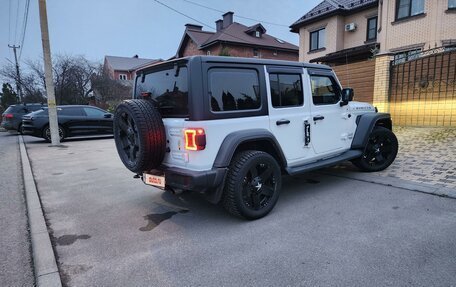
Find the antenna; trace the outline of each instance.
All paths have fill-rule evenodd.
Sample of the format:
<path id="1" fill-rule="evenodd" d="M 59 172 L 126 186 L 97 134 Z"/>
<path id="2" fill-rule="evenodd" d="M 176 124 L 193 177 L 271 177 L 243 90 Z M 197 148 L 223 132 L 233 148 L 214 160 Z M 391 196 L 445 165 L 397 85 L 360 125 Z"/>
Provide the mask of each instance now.
<path id="1" fill-rule="evenodd" d="M 347 82 L 347 87 L 350 87 L 350 76 L 348 66 L 348 53 L 345 54 L 346 62 L 346 66 Z"/>

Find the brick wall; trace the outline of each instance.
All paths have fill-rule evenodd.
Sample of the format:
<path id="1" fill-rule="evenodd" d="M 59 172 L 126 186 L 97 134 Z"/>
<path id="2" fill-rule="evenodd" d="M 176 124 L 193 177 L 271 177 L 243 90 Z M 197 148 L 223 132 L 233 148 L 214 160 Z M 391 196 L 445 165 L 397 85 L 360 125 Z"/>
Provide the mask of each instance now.
<path id="1" fill-rule="evenodd" d="M 205 55 L 206 53 L 206 51 L 199 50 L 195 42 L 190 39 L 191 40 L 188 40 L 183 52 L 183 57 L 191 56 L 196 55 Z"/>
<path id="2" fill-rule="evenodd" d="M 430 0 L 425 2 L 424 14 L 413 18 L 396 21 L 396 1 L 383 1 L 383 8 L 380 4 L 381 11 L 379 21 L 379 26 L 383 28 L 379 34 L 379 40 L 381 44 L 381 51 L 389 52 L 404 49 L 409 46 L 414 45 L 421 45 L 425 50 L 431 48 L 442 46 L 442 40 L 456 39 L 456 14 L 447 12 L 448 6 L 448 0 Z"/>
<path id="3" fill-rule="evenodd" d="M 377 107 L 380 112 L 389 112 L 389 103 L 388 99 L 390 80 L 390 61 L 392 60 L 392 56 L 388 54 L 383 54 L 381 55 L 377 55 L 375 59 L 375 75 L 374 86 L 373 101 L 373 105 Z"/>
<path id="4" fill-rule="evenodd" d="M 131 80 L 132 78 L 132 73 L 131 73 L 127 71 L 114 71 L 112 75 L 114 80 L 119 80 L 120 78 L 118 77 L 122 74 L 125 74 L 127 76 L 127 80 Z"/>
<path id="5" fill-rule="evenodd" d="M 197 45 L 193 41 L 189 40 L 184 48 L 183 57 L 197 55 L 208 55 L 208 50 L 210 53 L 210 55 L 219 56 L 223 49 L 231 56 L 234 57 L 246 57 L 250 58 L 254 57 L 254 47 L 231 45 L 233 44 L 219 44 L 213 45 L 203 50 L 198 49 Z M 259 58 L 294 61 L 298 61 L 298 51 L 294 52 L 283 51 L 271 49 L 258 48 Z"/>
<path id="6" fill-rule="evenodd" d="M 231 45 L 218 45 L 210 47 L 211 55 L 219 55 L 223 48 L 227 51 L 230 56 L 237 57 L 243 57 L 254 58 L 254 48 L 252 47 Z M 259 56 L 258 58 L 294 61 L 298 61 L 298 52 L 290 52 L 271 49 L 257 48 Z M 203 53 L 206 54 L 207 50 Z"/>

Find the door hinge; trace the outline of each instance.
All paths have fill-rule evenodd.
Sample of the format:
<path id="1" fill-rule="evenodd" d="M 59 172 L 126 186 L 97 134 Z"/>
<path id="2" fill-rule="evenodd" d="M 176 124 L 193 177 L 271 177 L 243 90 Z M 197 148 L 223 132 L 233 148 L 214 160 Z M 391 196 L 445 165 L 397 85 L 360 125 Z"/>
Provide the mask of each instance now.
<path id="1" fill-rule="evenodd" d="M 304 137 L 305 146 L 308 146 L 310 142 L 310 124 L 307 120 L 305 121 L 304 122 L 305 138 Z"/>

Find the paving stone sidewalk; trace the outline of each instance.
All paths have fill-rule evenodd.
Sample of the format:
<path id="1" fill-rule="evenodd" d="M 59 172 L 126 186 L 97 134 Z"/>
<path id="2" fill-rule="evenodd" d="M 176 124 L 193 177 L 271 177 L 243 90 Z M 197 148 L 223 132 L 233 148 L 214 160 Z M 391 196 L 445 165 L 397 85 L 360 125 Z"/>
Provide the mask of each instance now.
<path id="1" fill-rule="evenodd" d="M 376 176 L 389 177 L 402 179 L 420 183 L 430 184 L 439 187 L 443 187 L 456 189 L 456 128 L 422 127 L 395 127 L 394 130 L 399 142 L 399 153 L 394 163 L 384 171 L 375 173 Z M 351 171 L 357 170 L 353 165 L 347 163 L 335 168 Z"/>

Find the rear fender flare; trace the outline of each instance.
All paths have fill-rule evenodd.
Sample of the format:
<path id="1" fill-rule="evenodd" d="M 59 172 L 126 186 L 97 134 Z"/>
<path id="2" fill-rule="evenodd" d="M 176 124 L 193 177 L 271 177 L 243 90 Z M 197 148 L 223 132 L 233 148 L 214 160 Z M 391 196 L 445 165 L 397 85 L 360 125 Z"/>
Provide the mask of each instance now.
<path id="1" fill-rule="evenodd" d="M 269 131 L 265 129 L 253 129 L 251 130 L 245 130 L 233 132 L 226 136 L 222 143 L 214 162 L 214 168 L 221 168 L 228 167 L 235 153 L 239 146 L 245 143 L 253 142 L 258 141 L 266 141 L 271 144 L 274 150 L 275 154 L 274 156 L 279 160 L 279 165 L 285 168 L 286 164 L 286 160 L 282 150 L 279 144 L 273 134 Z"/>

